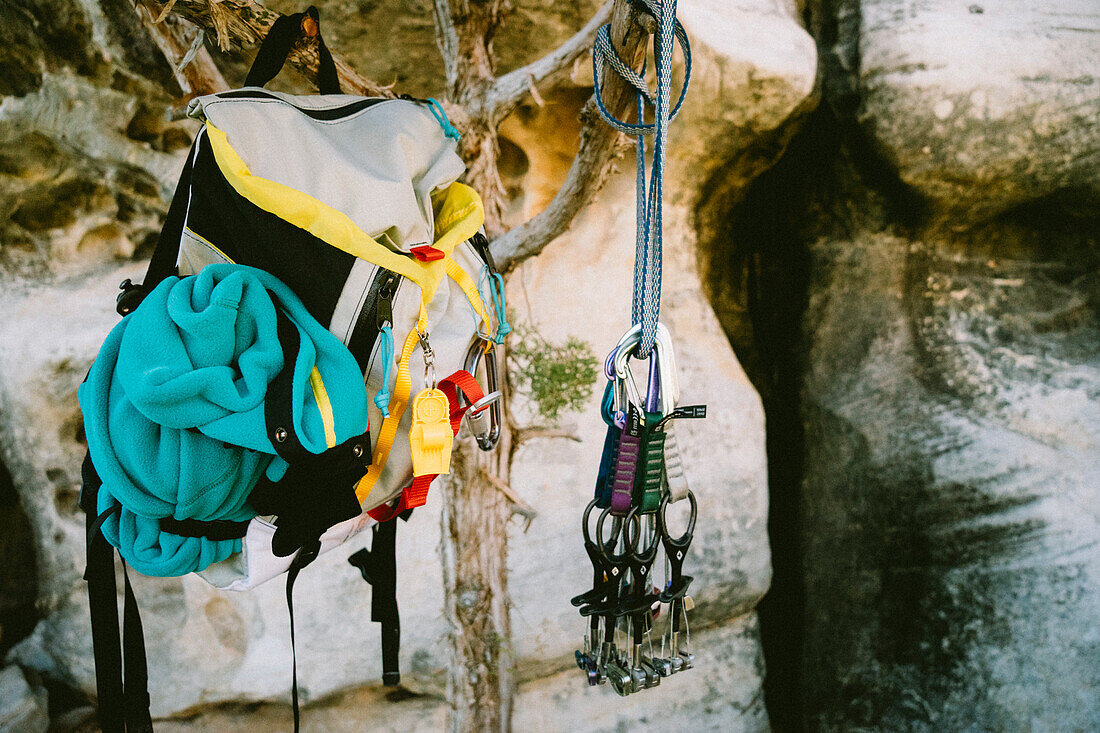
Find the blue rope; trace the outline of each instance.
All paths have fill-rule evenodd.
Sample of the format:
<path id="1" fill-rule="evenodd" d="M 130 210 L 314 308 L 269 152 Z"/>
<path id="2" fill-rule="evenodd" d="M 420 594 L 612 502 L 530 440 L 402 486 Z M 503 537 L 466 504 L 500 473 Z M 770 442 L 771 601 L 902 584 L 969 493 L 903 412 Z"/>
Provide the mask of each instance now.
<path id="1" fill-rule="evenodd" d="M 597 31 L 593 56 L 595 96 L 598 110 L 606 122 L 619 131 L 636 137 L 637 166 L 636 249 L 631 322 L 642 325 L 641 339 L 637 351 L 639 358 L 648 358 L 654 346 L 659 319 L 663 248 L 662 237 L 663 221 L 662 200 L 668 124 L 678 113 L 684 101 L 689 83 L 692 63 L 689 42 L 685 31 L 675 17 L 676 0 L 640 0 L 659 23 L 654 43 L 656 90 L 651 93 L 642 73 L 636 72 L 618 56 L 611 42 L 609 23 Z M 638 118 L 636 123 L 626 123 L 609 112 L 602 99 L 605 63 L 636 90 Z M 676 103 L 670 106 L 673 40 L 681 46 L 685 65 L 685 78 Z M 646 138 L 653 134 L 652 167 L 647 187 L 646 174 Z M 645 111 L 648 104 L 654 108 L 653 123 L 645 123 Z"/>
<path id="2" fill-rule="evenodd" d="M 507 313 L 505 297 L 504 281 L 501 273 L 491 272 L 487 266 L 483 266 L 479 277 L 478 288 L 484 302 L 484 295 L 487 291 L 493 304 L 493 309 L 497 324 L 496 334 L 490 339 L 497 345 L 503 344 L 505 337 L 513 330 L 507 320 Z"/>
<path id="3" fill-rule="evenodd" d="M 382 413 L 383 418 L 390 418 L 389 405 L 391 400 L 390 381 L 394 355 L 394 346 L 391 326 L 385 324 L 380 331 L 381 340 L 379 357 L 382 361 L 383 368 L 382 381 L 382 387 L 376 393 L 373 399 L 375 404 Z"/>
<path id="4" fill-rule="evenodd" d="M 435 98 L 429 98 L 425 100 L 428 103 L 430 111 L 437 120 L 442 128 L 446 137 L 458 141 L 461 136 L 459 132 L 451 123 L 440 103 Z"/>

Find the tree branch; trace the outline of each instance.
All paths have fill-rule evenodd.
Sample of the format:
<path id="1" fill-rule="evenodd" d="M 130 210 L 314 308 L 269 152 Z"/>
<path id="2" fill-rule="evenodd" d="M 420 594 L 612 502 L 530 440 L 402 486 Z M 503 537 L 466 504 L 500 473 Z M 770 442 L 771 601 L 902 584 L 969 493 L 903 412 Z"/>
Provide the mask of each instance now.
<path id="1" fill-rule="evenodd" d="M 567 229 L 577 214 L 602 187 L 613 169 L 615 159 L 621 156 L 627 144 L 626 138 L 604 122 L 597 111 L 594 99 L 590 99 L 581 112 L 582 125 L 579 149 L 564 183 L 546 209 L 528 221 L 496 238 L 491 246 L 494 259 L 502 270 L 512 269 L 522 261 L 539 253 L 554 239 Z M 640 69 L 646 51 L 647 31 L 637 20 L 637 12 L 630 0 L 614 0 L 611 34 L 612 42 L 620 57 L 634 68 Z M 604 102 L 609 111 L 624 119 L 635 101 L 634 91 L 608 68 L 604 90 Z"/>
<path id="2" fill-rule="evenodd" d="M 483 115 L 495 125 L 504 120 L 519 104 L 532 89 L 548 77 L 569 66 L 591 49 L 597 29 L 611 18 L 613 2 L 609 0 L 600 8 L 583 28 L 552 52 L 531 63 L 498 77 L 486 93 Z M 436 0 L 443 3 L 448 0 Z"/>
<path id="3" fill-rule="evenodd" d="M 166 60 L 173 69 L 174 77 L 187 98 L 208 94 L 227 89 L 228 85 L 206 48 L 201 45 L 204 31 L 179 18 L 155 19 L 152 9 L 140 4 L 134 8 L 153 41 L 163 54 Z M 186 38 L 188 28 L 198 33 L 195 39 Z"/>
<path id="4" fill-rule="evenodd" d="M 206 30 L 216 34 L 219 46 L 224 50 L 247 47 L 260 41 L 280 14 L 268 9 L 254 0 L 176 0 L 168 9 Z M 367 79 L 359 74 L 334 52 L 333 54 L 340 83 L 344 93 L 367 96 L 395 97 L 391 88 Z M 319 59 L 316 45 L 311 43 L 299 43 L 287 59 L 310 78 L 316 77 Z M 161 14 L 164 8 L 158 8 L 153 0 L 137 0 L 143 5 L 153 10 L 155 14 Z"/>
<path id="5" fill-rule="evenodd" d="M 537 511 L 514 492 L 515 491 L 501 479 L 482 467 L 479 472 L 487 481 L 501 492 L 509 501 L 513 505 L 512 513 L 521 515 L 525 518 L 527 526 L 537 517 Z"/>
<path id="6" fill-rule="evenodd" d="M 452 18 L 449 0 L 434 0 L 433 7 L 437 41 L 444 64 L 446 87 L 450 96 L 455 93 L 458 74 L 458 36 Z"/>

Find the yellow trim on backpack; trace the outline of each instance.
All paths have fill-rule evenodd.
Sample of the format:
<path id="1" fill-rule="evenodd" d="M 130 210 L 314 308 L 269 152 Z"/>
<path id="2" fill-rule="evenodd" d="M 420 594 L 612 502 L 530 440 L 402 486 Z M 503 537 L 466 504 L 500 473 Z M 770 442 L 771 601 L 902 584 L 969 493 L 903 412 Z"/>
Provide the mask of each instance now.
<path id="1" fill-rule="evenodd" d="M 331 403 L 318 368 L 314 366 L 309 376 L 309 382 L 314 395 L 315 401 L 319 410 L 324 428 L 327 448 L 332 448 L 336 446 L 336 437 L 333 411 Z"/>
<path id="2" fill-rule="evenodd" d="M 207 122 L 207 137 L 219 169 L 233 188 L 253 204 L 312 234 L 328 244 L 359 258 L 379 265 L 408 278 L 420 286 L 422 304 L 427 306 L 446 274 L 443 261 L 421 262 L 410 256 L 392 251 L 369 236 L 344 213 L 305 193 L 274 181 L 253 175 L 229 142 L 225 133 Z M 481 197 L 471 188 L 457 182 L 431 195 L 436 226 L 434 247 L 449 256 L 457 245 L 475 235 L 485 219 Z"/>

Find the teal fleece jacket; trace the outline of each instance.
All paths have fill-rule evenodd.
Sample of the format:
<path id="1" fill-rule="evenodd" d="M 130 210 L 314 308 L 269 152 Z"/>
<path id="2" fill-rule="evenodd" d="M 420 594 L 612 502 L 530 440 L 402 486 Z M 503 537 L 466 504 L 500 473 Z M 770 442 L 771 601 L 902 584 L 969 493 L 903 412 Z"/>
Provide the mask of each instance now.
<path id="1" fill-rule="evenodd" d="M 103 525 L 103 534 L 136 571 L 164 578 L 201 570 L 241 550 L 241 541 L 177 536 L 160 530 L 159 518 L 246 521 L 256 515 L 248 503 L 249 492 L 264 472 L 277 481 L 287 469 L 265 433 L 264 402 L 269 383 L 284 369 L 284 355 L 277 336 L 277 308 L 296 326 L 301 344 L 292 370 L 293 429 L 307 451 L 320 454 L 327 446 L 322 413 L 309 380 L 316 367 L 332 407 L 336 444 L 367 431 L 367 395 L 361 371 L 348 349 L 313 318 L 290 289 L 269 273 L 241 265 L 215 264 L 190 277 L 165 279 L 111 331 L 78 394 L 92 462 L 103 482 L 98 499 L 98 512 L 122 505 Z"/>

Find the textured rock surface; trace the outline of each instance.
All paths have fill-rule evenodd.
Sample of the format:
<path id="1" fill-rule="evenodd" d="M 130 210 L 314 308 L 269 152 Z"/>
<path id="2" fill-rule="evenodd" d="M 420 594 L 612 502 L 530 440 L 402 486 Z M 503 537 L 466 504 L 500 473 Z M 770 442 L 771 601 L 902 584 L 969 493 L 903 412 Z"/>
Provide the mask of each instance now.
<path id="1" fill-rule="evenodd" d="M 136 275 L 179 165 L 189 123 L 164 123 L 166 69 L 145 68 L 127 53 L 100 7 L 64 4 L 81 45 L 61 56 L 48 40 L 12 95 L 0 104 L 4 212 L 16 212 L 3 231 L 0 342 L 0 451 L 35 533 L 39 609 L 45 618 L 11 655 L 20 664 L 86 692 L 94 687 L 83 570 L 83 524 L 77 508 L 81 431 L 74 393 L 105 333 L 116 321 L 112 300 L 118 280 Z M 673 698 L 676 720 L 710 729 L 757 731 L 766 727 L 760 694 L 760 649 L 752 609 L 769 582 L 762 414 L 758 398 L 741 371 L 699 286 L 689 203 L 707 180 L 683 166 L 675 174 L 669 203 L 665 319 L 678 338 L 683 398 L 711 403 L 709 420 L 683 428 L 684 459 L 704 510 L 691 561 L 698 589 L 694 624 L 713 627 L 712 670 L 674 679 L 646 700 L 603 706 L 596 727 L 609 730 L 649 719 Z M 540 512 L 527 531 L 516 530 L 511 552 L 514 641 L 527 687 L 515 722 L 528 728 L 595 715 L 580 699 L 591 697 L 574 670 L 541 682 L 535 679 L 569 668 L 584 626 L 567 600 L 584 582 L 585 559 L 576 526 L 591 485 L 603 436 L 594 401 L 581 413 L 567 415 L 563 425 L 582 441 L 539 438 L 519 447 L 513 469 L 512 488 Z M 288 699 L 290 671 L 285 600 L 278 580 L 248 594 L 221 594 L 194 578 L 134 580 L 144 610 L 155 715 L 192 714 L 217 704 Z M 746 49 L 737 36 L 704 35 L 706 13 L 719 12 L 708 3 L 685 3 L 699 59 L 693 101 L 677 125 L 678 147 L 701 161 L 718 160 L 743 184 L 751 172 L 734 161 L 802 106 L 814 80 L 814 49 L 786 6 L 752 1 L 726 10 L 733 28 L 783 34 L 797 48 L 797 61 L 763 55 L 763 46 Z M 571 231 L 514 276 L 511 298 L 519 316 L 553 341 L 576 334 L 602 353 L 627 326 L 633 235 L 632 174 L 618 177 Z M 377 629 L 368 622 L 370 591 L 343 559 L 369 540 L 364 536 L 323 558 L 299 579 L 295 596 L 303 696 L 363 729 L 357 686 L 376 683 L 380 671 Z M 413 689 L 439 697 L 445 680 L 438 506 L 433 504 L 402 526 L 400 538 L 404 681 Z M 385 67 L 412 70 L 405 82 L 414 93 L 435 90 L 436 53 L 425 7 L 382 2 L 363 9 L 335 2 L 324 8 L 332 43 L 365 71 L 385 80 Z M 519 159 L 528 161 L 511 172 L 517 189 L 536 193 L 520 205 L 534 211 L 563 172 L 572 135 L 564 124 L 584 94 L 560 94 L 559 119 L 537 112 L 514 126 Z M 578 26 L 595 3 L 520 3 L 519 18 L 497 40 L 505 68 L 526 61 Z M 391 30 L 385 55 L 364 39 L 374 19 Z M 444 712 L 433 700 L 406 716 L 434 728 Z M 721 178 L 720 165 L 710 165 L 708 179 Z M 579 287 L 592 294 L 591 300 L 576 298 Z M 520 419 L 535 419 L 520 403 Z M 61 12 L 42 4 L 34 13 Z M 715 110 L 736 110 L 729 120 Z"/>
<path id="2" fill-rule="evenodd" d="M 767 717 L 756 688 L 763 669 L 754 617 L 748 615 L 726 626 L 698 635 L 699 667 L 646 693 L 622 700 L 603 688 L 593 690 L 578 682 L 575 670 L 522 684 L 517 697 L 513 723 L 516 730 L 545 731 L 585 730 L 600 733 L 635 729 L 656 723 L 695 730 L 735 733 L 758 733 L 768 730 Z M 390 698 L 379 688 L 363 688 L 323 700 L 305 709 L 305 725 L 333 733 L 349 733 L 366 730 L 395 733 L 440 731 L 446 727 L 446 706 L 434 697 Z M 285 729 L 293 723 L 288 705 L 264 704 L 241 710 L 230 706 L 212 709 L 183 720 L 157 721 L 157 732 L 210 731 L 220 733 L 249 733 Z"/>
<path id="3" fill-rule="evenodd" d="M 862 230 L 849 239 L 816 243 L 807 328 L 812 335 L 804 410 L 808 450 L 804 497 L 805 572 L 808 607 L 806 673 L 814 692 L 809 710 L 836 728 L 856 724 L 922 730 L 965 729 L 978 724 L 1004 730 L 1031 727 L 1086 730 L 1100 725 L 1100 636 L 1087 630 L 1100 609 L 1100 556 L 1096 542 L 1100 527 L 1094 508 L 1100 496 L 1100 350 L 1096 243 L 1083 236 L 1027 227 L 1022 232 L 984 231 L 973 241 L 927 231 L 917 239 Z M 1057 241 L 1059 254 L 1034 256 Z"/>
<path id="4" fill-rule="evenodd" d="M 49 725 L 44 691 L 37 693 L 31 689 L 19 668 L 12 666 L 0 670 L 0 733 L 45 733 Z"/>
<path id="5" fill-rule="evenodd" d="M 1084 191 L 1094 206 L 1100 195 L 1100 135 L 1100 78 L 1097 74 L 1100 40 L 1100 10 L 1092 0 L 1056 0 L 1040 3 L 1018 0 L 967 3 L 953 0 L 864 0 L 860 5 L 861 29 L 859 37 L 862 116 L 875 140 L 905 183 L 959 214 L 985 217 L 1066 187 Z"/>
<path id="6" fill-rule="evenodd" d="M 810 3 L 823 56 L 825 101 L 774 168 L 755 182 L 743 204 L 729 210 L 732 274 L 716 286 L 722 319 L 768 408 L 773 500 L 787 491 L 772 537 L 777 553 L 794 560 L 777 567 L 775 602 L 789 608 L 791 626 L 806 634 L 789 666 L 769 663 L 769 674 L 794 678 L 787 701 L 801 694 L 802 720 L 784 722 L 822 730 L 1094 730 L 1100 723 L 1100 637 L 1090 631 L 1100 595 L 1100 525 L 1094 508 L 1100 491 L 1100 369 L 1096 210 L 1082 206 L 1095 192 L 1096 92 L 1074 71 L 1095 65 L 1095 42 L 1072 42 L 1095 14 L 1064 22 L 1069 3 L 1033 10 L 1002 3 L 979 12 L 943 3 L 862 3 Z M 1043 58 L 1056 40 L 1060 49 L 1041 63 L 1058 72 L 1030 82 L 1011 75 Z M 972 117 L 969 99 L 978 89 L 987 95 L 988 111 Z M 1028 20 L 1066 28 L 1037 31 Z"/>

